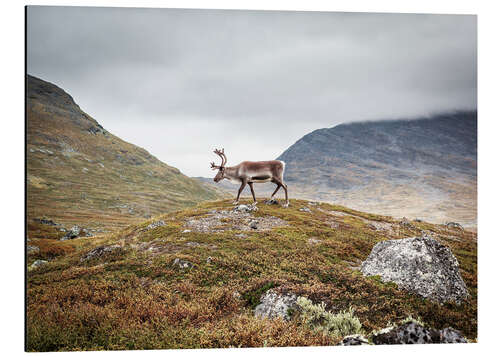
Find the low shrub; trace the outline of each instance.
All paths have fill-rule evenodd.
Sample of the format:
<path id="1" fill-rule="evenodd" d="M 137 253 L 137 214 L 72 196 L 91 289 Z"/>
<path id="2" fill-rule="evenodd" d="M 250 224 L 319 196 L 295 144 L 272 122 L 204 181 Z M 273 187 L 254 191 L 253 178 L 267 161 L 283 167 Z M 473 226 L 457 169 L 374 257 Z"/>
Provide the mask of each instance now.
<path id="1" fill-rule="evenodd" d="M 362 331 L 362 325 L 358 318 L 354 316 L 352 308 L 346 311 L 335 314 L 325 310 L 325 305 L 323 302 L 320 304 L 315 304 L 310 300 L 303 297 L 298 297 L 297 303 L 301 311 L 300 317 L 303 323 L 315 330 L 321 331 L 325 334 L 329 334 L 337 337 L 341 337 L 354 334 L 360 334 Z"/>

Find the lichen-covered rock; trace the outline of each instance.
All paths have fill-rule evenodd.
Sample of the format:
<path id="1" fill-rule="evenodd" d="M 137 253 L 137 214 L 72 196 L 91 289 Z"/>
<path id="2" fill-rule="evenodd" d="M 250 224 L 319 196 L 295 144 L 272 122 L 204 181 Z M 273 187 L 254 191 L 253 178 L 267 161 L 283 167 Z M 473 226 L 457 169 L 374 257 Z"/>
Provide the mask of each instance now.
<path id="1" fill-rule="evenodd" d="M 113 245 L 109 246 L 101 246 L 94 249 L 93 249 L 81 257 L 80 261 L 82 262 L 103 257 L 104 257 L 111 254 L 112 253 L 122 249 L 123 248 L 119 245 Z"/>
<path id="2" fill-rule="evenodd" d="M 421 296 L 441 303 L 449 301 L 460 303 L 469 296 L 467 289 L 458 269 L 459 264 L 449 248 L 430 237 L 416 237 L 379 242 L 375 245 L 367 259 L 361 264 L 361 272 L 366 276 L 380 276 L 384 282 L 390 281 L 395 283 L 401 288 L 405 289 Z"/>
<path id="3" fill-rule="evenodd" d="M 338 345 L 340 346 L 344 346 L 363 345 L 368 345 L 369 341 L 363 336 L 358 334 L 354 335 L 345 336 L 343 339 Z"/>
<path id="4" fill-rule="evenodd" d="M 297 301 L 297 296 L 293 294 L 278 294 L 273 290 L 269 290 L 261 296 L 260 300 L 260 304 L 256 306 L 254 313 L 255 317 L 267 318 L 271 319 L 276 318 L 281 318 L 286 320 L 290 320 L 289 311 L 294 310 L 298 308 Z"/>
<path id="5" fill-rule="evenodd" d="M 467 341 L 460 332 L 451 328 L 447 328 L 442 330 L 427 328 L 415 322 L 409 322 L 397 327 L 382 330 L 378 333 L 374 333 L 372 337 L 373 343 L 377 345 L 388 344 L 419 344 L 442 343 L 466 343 Z"/>

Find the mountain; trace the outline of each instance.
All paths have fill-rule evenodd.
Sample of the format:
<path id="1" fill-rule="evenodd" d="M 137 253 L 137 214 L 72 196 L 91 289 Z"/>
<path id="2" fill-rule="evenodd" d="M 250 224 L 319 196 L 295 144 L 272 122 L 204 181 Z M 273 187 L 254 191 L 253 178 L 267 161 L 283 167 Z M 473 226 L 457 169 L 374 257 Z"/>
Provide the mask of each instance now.
<path id="1" fill-rule="evenodd" d="M 184 175 L 177 169 L 162 162 L 143 149 L 120 139 L 101 126 L 97 121 L 80 109 L 71 96 L 56 85 L 28 75 L 26 81 L 27 95 L 26 102 L 27 124 L 27 203 L 28 231 L 34 234 L 43 234 L 32 220 L 43 218 L 52 220 L 66 226 L 76 224 L 109 229 L 126 225 L 162 212 L 167 212 L 194 205 L 205 200 L 212 200 L 222 197 L 219 192 Z"/>
<path id="2" fill-rule="evenodd" d="M 196 207 L 157 216 L 114 232 L 65 241 L 50 239 L 31 239 L 33 253 L 28 256 L 26 330 L 28 351 L 50 351 L 205 348 L 319 345 L 335 345 L 342 339 L 340 335 L 315 328 L 287 309 L 286 301 L 275 299 L 276 309 L 288 314 L 289 320 L 261 318 L 254 313 L 262 295 L 272 288 L 279 293 L 289 292 L 310 299 L 315 305 L 315 320 L 321 323 L 318 312 L 325 309 L 333 314 L 351 309 L 367 334 L 411 318 L 420 320 L 429 328 L 442 329 L 450 327 L 461 332 L 472 342 L 477 338 L 477 234 L 460 228 L 397 220 L 390 217 L 370 214 L 335 205 L 291 199 L 289 208 L 259 203 L 257 212 L 235 209 L 229 200 L 204 202 Z M 471 298 L 460 305 L 451 302 L 443 304 L 424 299 L 376 276 L 368 277 L 358 271 L 363 260 L 370 256 L 374 246 L 383 241 L 419 236 L 423 234 L 439 239 L 454 255 Z M 404 260 L 394 263 L 403 266 Z"/>
<path id="3" fill-rule="evenodd" d="M 477 201 L 477 112 L 455 112 L 426 118 L 407 120 L 391 120 L 342 124 L 331 128 L 319 129 L 304 136 L 277 158 L 286 162 L 285 180 L 295 196 L 344 204 L 357 209 L 391 215 L 425 219 L 431 222 L 441 223 L 446 220 L 458 221 L 468 227 L 476 226 Z"/>

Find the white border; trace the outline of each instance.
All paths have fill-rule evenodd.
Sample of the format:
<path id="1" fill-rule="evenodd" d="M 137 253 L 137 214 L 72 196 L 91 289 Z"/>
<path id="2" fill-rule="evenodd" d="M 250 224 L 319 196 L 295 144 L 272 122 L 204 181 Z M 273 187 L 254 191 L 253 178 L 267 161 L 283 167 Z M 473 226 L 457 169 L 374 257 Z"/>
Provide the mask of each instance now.
<path id="1" fill-rule="evenodd" d="M 24 349 L 24 279 L 23 275 L 24 171 L 24 5 L 156 7 L 242 9 L 323 11 L 379 12 L 478 14 L 479 40 L 479 211 L 479 343 L 471 345 L 397 346 L 375 346 L 352 348 L 309 347 L 299 348 L 224 350 L 210 350 L 196 351 L 188 350 L 111 352 L 107 354 L 126 353 L 137 355 L 168 354 L 172 356 L 180 356 L 204 354 L 208 356 L 260 354 L 267 355 L 282 353 L 297 355 L 307 353 L 350 355 L 369 354 L 394 356 L 402 354 L 409 355 L 443 353 L 457 355 L 492 354 L 496 342 L 498 310 L 495 289 L 499 271 L 497 267 L 499 233 L 497 207 L 499 203 L 498 147 L 500 118 L 497 87 L 500 82 L 498 74 L 499 56 L 497 33 L 500 33 L 498 9 L 495 1 L 465 1 L 423 0 L 417 1 L 385 0 L 289 1 L 224 1 L 220 0 L 148 1 L 107 0 L 95 1 L 11 1 L 2 1 L 1 18 L 2 82 L 0 86 L 2 102 L 2 176 L 2 228 L 3 252 L 1 260 L 3 277 L 2 282 L 2 350 L 7 355 L 20 355 Z"/>

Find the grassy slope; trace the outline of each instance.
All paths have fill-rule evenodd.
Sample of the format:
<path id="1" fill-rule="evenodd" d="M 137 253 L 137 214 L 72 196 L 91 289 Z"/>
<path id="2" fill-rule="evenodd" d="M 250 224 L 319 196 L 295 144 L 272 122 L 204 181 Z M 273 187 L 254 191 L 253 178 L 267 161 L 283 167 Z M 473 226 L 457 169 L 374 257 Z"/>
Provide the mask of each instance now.
<path id="1" fill-rule="evenodd" d="M 143 149 L 126 142 L 106 131 L 92 118 L 82 111 L 68 94 L 57 86 L 28 75 L 27 119 L 27 185 L 28 232 L 30 237 L 43 237 L 43 227 L 39 227 L 32 220 L 37 217 L 47 217 L 66 225 L 79 224 L 90 227 L 111 228 L 121 227 L 138 222 L 149 216 L 190 206 L 204 200 L 212 200 L 225 197 L 215 190 L 183 175 L 179 170 L 163 163 Z M 95 134 L 88 130 L 98 130 Z"/>
<path id="2" fill-rule="evenodd" d="M 316 345 L 334 345 L 338 339 L 310 330 L 296 319 L 289 322 L 254 318 L 251 310 L 261 293 L 271 286 L 301 294 L 316 302 L 324 301 L 328 309 L 336 312 L 352 306 L 367 332 L 384 327 L 390 322 L 397 322 L 408 316 L 419 317 L 430 326 L 440 328 L 451 326 L 465 333 L 468 338 L 475 339 L 477 335 L 477 285 L 476 234 L 468 231 L 450 230 L 443 226 L 412 222 L 415 228 L 405 228 L 389 217 L 368 214 L 333 205 L 308 206 L 313 212 L 300 212 L 299 208 L 307 205 L 306 201 L 292 200 L 288 209 L 260 204 L 256 216 L 272 215 L 287 221 L 289 225 L 264 232 L 245 232 L 248 238 L 237 238 L 238 231 L 228 230 L 218 233 L 182 233 L 186 220 L 202 217 L 212 210 L 229 209 L 230 200 L 200 204 L 194 208 L 166 214 L 119 231 L 92 238 L 82 238 L 64 242 L 48 239 L 36 239 L 29 243 L 41 247 L 41 254 L 30 256 L 29 263 L 38 258 L 53 258 L 47 265 L 28 272 L 28 351 L 229 347 Z M 366 278 L 352 267 L 366 258 L 375 244 L 382 240 L 420 235 L 421 230 L 432 231 L 439 240 L 451 248 L 459 261 L 462 275 L 471 293 L 471 299 L 460 306 L 450 303 L 441 306 L 397 289 L 394 284 L 385 284 L 374 278 Z M 119 243 L 124 249 L 111 256 L 82 263 L 79 258 L 94 247 Z M 195 263 L 194 269 L 182 270 L 171 264 L 176 257 Z M 377 232 L 369 223 L 377 222 L 393 228 L 389 233 Z M 148 231 L 143 230 L 150 222 L 163 219 L 167 225 Z M 312 246 L 307 242 L 312 236 L 322 241 Z M 201 243 L 198 247 L 189 246 L 188 242 Z"/>

